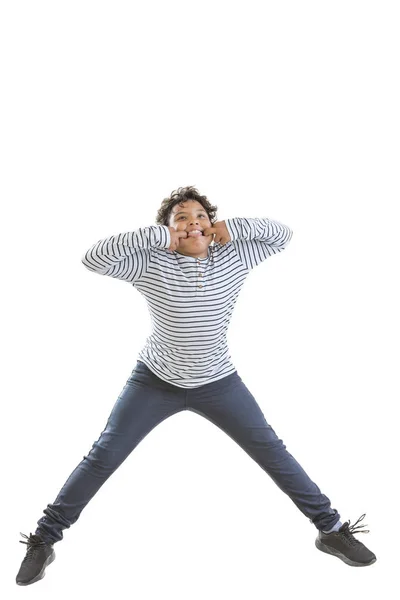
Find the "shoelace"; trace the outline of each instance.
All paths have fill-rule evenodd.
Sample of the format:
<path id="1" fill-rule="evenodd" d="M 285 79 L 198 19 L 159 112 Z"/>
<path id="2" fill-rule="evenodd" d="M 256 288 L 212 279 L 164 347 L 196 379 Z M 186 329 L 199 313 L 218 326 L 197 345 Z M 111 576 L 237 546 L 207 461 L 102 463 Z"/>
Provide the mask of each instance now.
<path id="1" fill-rule="evenodd" d="M 30 537 L 20 532 L 20 535 L 26 538 L 28 541 L 19 540 L 20 542 L 28 545 L 28 550 L 23 562 L 25 562 L 31 559 L 35 558 L 36 555 L 40 547 L 45 545 L 45 542 L 37 536 L 30 533 Z"/>
<path id="2" fill-rule="evenodd" d="M 345 539 L 350 545 L 355 546 L 361 543 L 353 535 L 353 533 L 369 533 L 369 530 L 363 530 L 362 527 L 369 526 L 364 524 L 356 526 L 362 520 L 363 520 L 366 515 L 365 513 L 352 525 L 350 525 L 350 520 L 346 521 L 343 525 L 340 532 L 344 537 Z"/>

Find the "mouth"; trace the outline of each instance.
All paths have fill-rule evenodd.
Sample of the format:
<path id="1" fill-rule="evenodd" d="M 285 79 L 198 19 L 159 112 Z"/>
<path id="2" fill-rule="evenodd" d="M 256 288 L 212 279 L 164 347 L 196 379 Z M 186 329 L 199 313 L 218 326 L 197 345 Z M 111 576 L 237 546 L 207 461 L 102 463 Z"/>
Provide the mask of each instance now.
<path id="1" fill-rule="evenodd" d="M 204 237 L 204 235 L 202 231 L 198 231 L 194 232 L 189 232 L 186 239 L 191 238 L 197 238 Z"/>

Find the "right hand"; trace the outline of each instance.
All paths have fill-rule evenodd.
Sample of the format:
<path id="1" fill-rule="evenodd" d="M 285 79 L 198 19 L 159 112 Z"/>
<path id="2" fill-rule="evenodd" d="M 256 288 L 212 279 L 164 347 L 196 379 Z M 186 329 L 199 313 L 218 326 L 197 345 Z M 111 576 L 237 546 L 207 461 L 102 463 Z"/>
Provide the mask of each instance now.
<path id="1" fill-rule="evenodd" d="M 171 242 L 169 247 L 168 250 L 175 251 L 176 251 L 179 246 L 180 241 L 180 238 L 187 238 L 188 236 L 186 231 L 178 231 L 174 228 L 169 226 L 168 228 L 170 232 L 171 236 Z"/>

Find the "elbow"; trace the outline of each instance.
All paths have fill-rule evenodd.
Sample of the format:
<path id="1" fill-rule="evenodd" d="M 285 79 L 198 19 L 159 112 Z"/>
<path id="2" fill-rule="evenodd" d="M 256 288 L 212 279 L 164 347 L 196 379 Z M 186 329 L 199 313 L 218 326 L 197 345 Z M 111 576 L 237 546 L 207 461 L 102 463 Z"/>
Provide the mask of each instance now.
<path id="1" fill-rule="evenodd" d="M 90 262 L 88 257 L 88 253 L 85 253 L 81 258 L 81 262 L 85 267 L 87 269 L 90 271 L 95 272 L 99 272 L 98 268 Z"/>
<path id="2" fill-rule="evenodd" d="M 283 234 L 282 241 L 283 247 L 286 247 L 289 243 L 291 240 L 293 235 L 293 231 L 288 227 L 286 226 L 284 231 Z"/>
<path id="3" fill-rule="evenodd" d="M 283 226 L 280 232 L 276 235 L 276 239 L 274 241 L 274 245 L 282 249 L 286 248 L 290 242 L 292 238 L 293 232 L 289 227 L 285 226 Z"/>

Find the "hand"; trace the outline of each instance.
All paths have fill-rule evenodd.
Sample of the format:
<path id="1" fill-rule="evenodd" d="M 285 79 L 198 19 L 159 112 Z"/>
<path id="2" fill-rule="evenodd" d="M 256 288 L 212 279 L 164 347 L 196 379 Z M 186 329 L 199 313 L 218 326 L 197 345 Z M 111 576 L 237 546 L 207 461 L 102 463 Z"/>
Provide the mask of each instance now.
<path id="1" fill-rule="evenodd" d="M 214 235 L 214 242 L 219 243 L 223 245 L 231 241 L 231 237 L 224 221 L 219 221 L 215 223 L 210 227 L 204 229 L 203 234 L 206 236 L 210 235 Z"/>
<path id="2" fill-rule="evenodd" d="M 172 227 L 168 227 L 169 230 L 171 235 L 171 241 L 168 250 L 172 251 L 176 251 L 179 246 L 180 242 L 180 238 L 187 238 L 187 232 L 185 231 L 178 231 L 174 228 Z"/>

